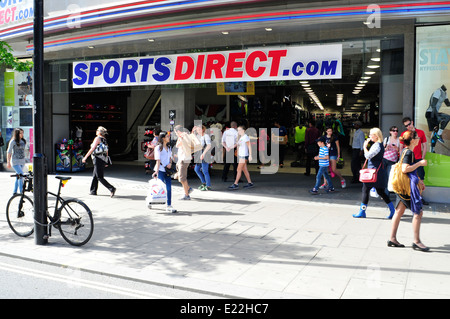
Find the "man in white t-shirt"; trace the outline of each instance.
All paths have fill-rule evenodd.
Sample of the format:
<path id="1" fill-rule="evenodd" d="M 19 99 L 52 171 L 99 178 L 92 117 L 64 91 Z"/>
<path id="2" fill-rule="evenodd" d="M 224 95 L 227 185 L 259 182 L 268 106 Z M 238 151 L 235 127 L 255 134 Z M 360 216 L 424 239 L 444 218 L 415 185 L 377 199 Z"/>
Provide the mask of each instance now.
<path id="1" fill-rule="evenodd" d="M 222 144 L 226 151 L 225 153 L 224 164 L 222 175 L 222 181 L 226 182 L 231 163 L 233 164 L 234 172 L 234 179 L 236 176 L 238 163 L 237 165 L 237 158 L 235 153 L 236 145 L 238 140 L 237 123 L 234 121 L 232 121 L 229 128 L 225 130 L 222 136 Z"/>

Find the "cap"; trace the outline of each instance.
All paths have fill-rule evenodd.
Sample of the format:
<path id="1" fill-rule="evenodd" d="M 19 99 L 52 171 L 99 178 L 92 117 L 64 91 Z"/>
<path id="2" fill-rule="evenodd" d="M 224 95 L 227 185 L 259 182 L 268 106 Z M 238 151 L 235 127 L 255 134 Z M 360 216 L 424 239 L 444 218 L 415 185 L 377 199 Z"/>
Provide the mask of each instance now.
<path id="1" fill-rule="evenodd" d="M 326 141 L 326 137 L 324 136 L 319 137 L 317 140 L 316 138 L 316 142 L 320 142 L 318 141 L 323 142 L 325 143 Z"/>
<path id="2" fill-rule="evenodd" d="M 360 126 L 361 127 L 362 126 L 362 122 L 361 121 L 358 121 L 354 122 L 354 124 Z"/>

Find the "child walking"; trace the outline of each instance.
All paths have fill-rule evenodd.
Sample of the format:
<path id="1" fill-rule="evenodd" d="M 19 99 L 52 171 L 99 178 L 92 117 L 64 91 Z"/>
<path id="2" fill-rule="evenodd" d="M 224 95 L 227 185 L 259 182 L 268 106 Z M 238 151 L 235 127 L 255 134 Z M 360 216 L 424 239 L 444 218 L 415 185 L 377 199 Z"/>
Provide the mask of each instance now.
<path id="1" fill-rule="evenodd" d="M 322 176 L 324 176 L 327 182 L 328 187 L 325 192 L 333 192 L 334 188 L 329 173 L 328 175 L 329 163 L 329 153 L 328 148 L 325 144 L 326 140 L 326 136 L 323 136 L 316 140 L 319 147 L 319 155 L 314 157 L 314 159 L 319 161 L 319 169 L 316 178 L 316 183 L 313 189 L 310 190 L 310 193 L 317 196 Z"/>

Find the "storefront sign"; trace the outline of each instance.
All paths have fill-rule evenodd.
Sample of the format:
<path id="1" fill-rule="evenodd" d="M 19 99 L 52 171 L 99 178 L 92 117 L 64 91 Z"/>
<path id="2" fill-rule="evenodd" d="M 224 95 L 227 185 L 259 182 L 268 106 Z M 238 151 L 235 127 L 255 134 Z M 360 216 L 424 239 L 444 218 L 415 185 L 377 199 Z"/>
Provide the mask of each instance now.
<path id="1" fill-rule="evenodd" d="M 25 22 L 34 18 L 33 1 L 31 0 L 0 0 L 0 28 L 7 26 L 9 27 L 16 24 Z"/>
<path id="2" fill-rule="evenodd" d="M 275 48 L 257 48 L 239 51 L 210 52 L 161 56 L 152 56 L 107 60 L 73 62 L 73 88 L 124 86 L 153 85 L 228 82 L 254 81 L 295 80 L 331 79 L 340 79 L 342 70 L 342 45 L 338 44 L 322 45 Z"/>

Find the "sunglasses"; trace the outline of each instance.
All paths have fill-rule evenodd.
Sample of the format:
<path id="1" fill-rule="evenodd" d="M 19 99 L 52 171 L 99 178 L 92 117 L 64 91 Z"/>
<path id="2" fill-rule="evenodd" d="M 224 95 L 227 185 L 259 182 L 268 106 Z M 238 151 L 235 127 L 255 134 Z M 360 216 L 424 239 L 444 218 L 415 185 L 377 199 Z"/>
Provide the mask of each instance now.
<path id="1" fill-rule="evenodd" d="M 407 123 L 409 124 L 404 124 L 405 127 L 407 127 L 411 125 L 411 122 Z"/>
<path id="2" fill-rule="evenodd" d="M 398 132 L 398 129 L 394 129 L 392 130 L 390 131 L 392 132 Z"/>

